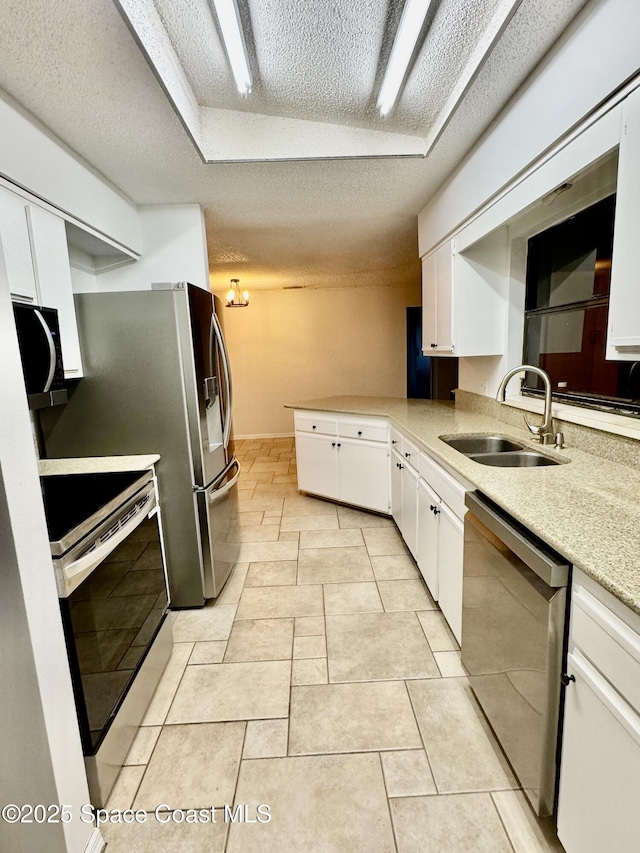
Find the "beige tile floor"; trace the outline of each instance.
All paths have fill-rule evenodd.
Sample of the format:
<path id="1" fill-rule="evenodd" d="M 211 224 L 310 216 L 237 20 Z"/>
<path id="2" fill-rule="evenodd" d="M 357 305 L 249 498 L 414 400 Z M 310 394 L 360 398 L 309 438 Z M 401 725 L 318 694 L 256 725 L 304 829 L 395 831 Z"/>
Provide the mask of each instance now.
<path id="1" fill-rule="evenodd" d="M 109 824 L 103 829 L 110 853 L 145 853 L 149 851 L 315 853 L 394 853 L 545 853 L 562 850 L 549 826 L 536 822 L 469 689 L 457 645 L 390 519 L 307 497 L 297 492 L 293 438 L 239 442 L 237 450 L 242 466 L 239 513 L 226 541 L 240 544 L 241 560 L 218 600 L 201 610 L 174 613 L 175 649 L 107 806 L 112 809 L 139 808 L 150 812 L 161 803 L 178 810 L 176 820 L 130 825 Z M 190 822 L 188 809 L 215 809 L 216 822 Z M 247 822 L 224 820 L 224 806 L 241 807 Z M 255 822 L 258 805 L 270 806 L 271 822 Z"/>

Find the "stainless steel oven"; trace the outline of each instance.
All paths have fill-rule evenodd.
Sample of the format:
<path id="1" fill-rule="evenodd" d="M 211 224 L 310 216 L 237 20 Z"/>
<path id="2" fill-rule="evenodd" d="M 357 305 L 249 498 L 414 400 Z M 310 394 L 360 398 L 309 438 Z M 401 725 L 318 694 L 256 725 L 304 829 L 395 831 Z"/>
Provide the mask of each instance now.
<path id="1" fill-rule="evenodd" d="M 103 806 L 170 654 L 172 643 L 170 622 L 167 618 L 168 597 L 155 486 L 152 471 L 56 475 L 41 477 L 41 481 L 82 743 L 94 805 Z"/>
<path id="2" fill-rule="evenodd" d="M 567 589 L 570 568 L 564 559 L 538 540 L 478 492 L 467 492 L 465 499 L 468 510 L 465 519 L 462 639 L 462 661 L 468 672 L 471 686 L 534 810 L 540 816 L 550 816 L 554 811 L 558 765 L 558 742 L 567 605 Z"/>

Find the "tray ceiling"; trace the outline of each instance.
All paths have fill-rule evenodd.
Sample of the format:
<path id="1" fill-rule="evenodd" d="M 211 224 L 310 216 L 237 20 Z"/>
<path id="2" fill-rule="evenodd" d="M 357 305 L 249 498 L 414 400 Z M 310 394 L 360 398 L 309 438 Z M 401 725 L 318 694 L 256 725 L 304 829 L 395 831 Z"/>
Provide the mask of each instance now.
<path id="1" fill-rule="evenodd" d="M 250 161 L 257 149 L 259 162 L 204 163 L 154 64 L 112 0 L 24 0 L 4 6 L 0 35 L 0 87 L 86 163 L 139 205 L 199 203 L 205 211 L 212 286 L 223 290 L 233 276 L 245 287 L 392 285 L 419 281 L 416 215 L 484 131 L 582 7 L 585 0 L 523 0 L 466 90 L 459 70 L 473 59 L 469 47 L 459 51 L 458 37 L 480 38 L 501 2 L 438 0 L 425 40 L 396 110 L 383 122 L 375 111 L 377 88 L 400 7 L 397 2 L 260 0 L 242 8 L 250 18 L 249 37 L 255 83 L 253 94 L 245 100 L 236 95 L 207 0 L 157 0 L 158 5 L 143 3 L 137 23 L 144 33 L 144 14 L 153 22 L 145 37 L 155 32 L 165 49 L 156 58 L 165 75 L 175 75 L 175 90 L 199 133 L 201 114 L 214 128 L 208 144 L 219 145 L 218 158 L 225 161 L 231 145 Z M 312 159 L 272 162 L 266 156 L 267 118 L 273 116 L 273 145 L 291 138 Z M 419 144 L 419 157 L 370 157 L 380 135 Z M 337 149 L 352 132 L 367 153 L 358 159 L 332 159 L 317 148 L 323 141 Z M 437 129 L 447 104 L 454 105 L 443 131 Z M 426 157 L 422 156 L 433 132 L 439 132 Z"/>

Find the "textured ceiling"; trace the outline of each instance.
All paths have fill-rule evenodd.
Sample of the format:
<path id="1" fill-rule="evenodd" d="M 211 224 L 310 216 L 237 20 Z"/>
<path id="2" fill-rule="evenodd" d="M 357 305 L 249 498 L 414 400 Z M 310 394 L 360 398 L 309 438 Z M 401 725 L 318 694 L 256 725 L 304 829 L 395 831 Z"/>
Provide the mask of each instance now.
<path id="1" fill-rule="evenodd" d="M 254 79 L 253 93 L 243 100 L 237 96 L 208 0 L 153 0 L 198 101 L 203 106 L 218 107 L 425 136 L 468 59 L 503 0 L 441 0 L 431 5 L 426 37 L 397 110 L 386 120 L 379 117 L 375 104 L 384 67 L 403 6 L 403 0 L 335 0 L 311 3 L 307 0 L 247 0 L 242 7 Z"/>
<path id="2" fill-rule="evenodd" d="M 205 210 L 212 282 L 222 289 L 231 277 L 239 277 L 246 288 L 289 286 L 333 286 L 406 282 L 418 279 L 416 214 L 507 101 L 582 6 L 585 0 L 524 0 L 429 156 L 424 159 L 404 159 L 204 165 L 146 60 L 111 0 L 4 0 L 0 36 L 0 86 L 123 192 L 139 204 L 199 202 Z M 423 92 L 423 111 L 433 116 L 444 94 L 431 94 L 426 68 L 417 63 L 396 116 L 396 131 L 415 132 Z M 221 69 L 214 49 L 200 70 L 184 68 L 199 99 L 206 93 L 209 79 L 224 79 L 220 97 L 208 103 L 236 110 L 247 108 L 233 94 L 226 63 Z M 331 39 L 318 31 L 287 47 L 302 58 L 307 47 L 313 52 L 304 74 L 316 85 L 313 72 L 333 50 Z M 334 108 L 323 100 L 318 108 L 324 116 L 347 123 L 350 111 L 369 97 L 360 83 L 352 96 L 342 83 Z M 169 7 L 179 19 L 209 15 L 205 0 L 175 0 Z M 431 26 L 432 38 L 444 11 L 485 5 L 450 1 L 439 5 Z M 280 17 L 280 45 L 302 32 Z M 301 95 L 292 116 L 306 119 L 314 105 Z M 298 15 L 311 7 L 345 8 L 328 2 L 297 3 Z M 432 61 L 459 68 L 464 55 L 448 63 L 431 48 Z M 277 91 L 279 114 L 285 114 L 285 82 Z M 380 36 L 370 52 L 377 64 L 382 48 Z M 255 97 L 268 100 L 260 67 L 261 81 Z M 177 54 L 188 45 L 188 35 L 183 33 L 183 48 L 173 34 Z M 281 0 L 277 9 L 294 8 L 293 0 Z M 366 3 L 376 21 L 377 3 Z M 349 19 L 343 24 L 352 34 L 355 24 Z M 216 31 L 206 24 L 215 45 Z M 428 37 L 421 51 L 430 50 Z"/>

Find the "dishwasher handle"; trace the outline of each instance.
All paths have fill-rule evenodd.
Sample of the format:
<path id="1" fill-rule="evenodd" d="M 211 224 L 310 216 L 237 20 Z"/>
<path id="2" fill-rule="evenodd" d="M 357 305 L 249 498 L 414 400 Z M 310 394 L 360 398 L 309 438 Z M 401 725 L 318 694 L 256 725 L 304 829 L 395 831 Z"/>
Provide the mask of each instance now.
<path id="1" fill-rule="evenodd" d="M 561 556 L 541 547 L 518 528 L 515 522 L 492 505 L 476 492 L 466 492 L 465 503 L 471 513 L 492 533 L 512 551 L 549 587 L 558 588 L 568 586 L 569 565 Z"/>

